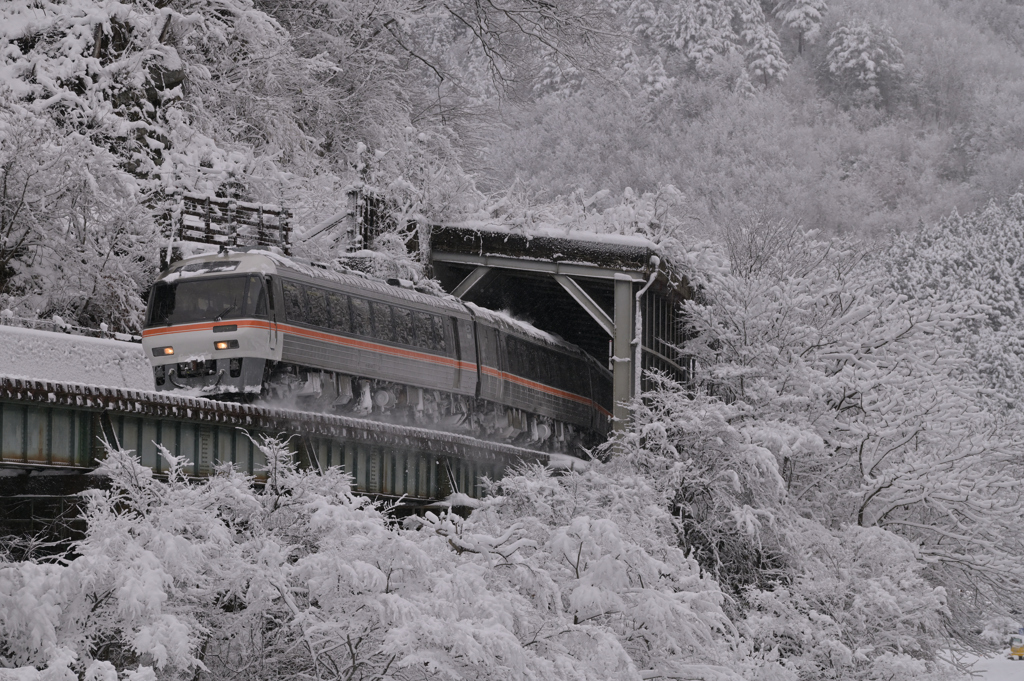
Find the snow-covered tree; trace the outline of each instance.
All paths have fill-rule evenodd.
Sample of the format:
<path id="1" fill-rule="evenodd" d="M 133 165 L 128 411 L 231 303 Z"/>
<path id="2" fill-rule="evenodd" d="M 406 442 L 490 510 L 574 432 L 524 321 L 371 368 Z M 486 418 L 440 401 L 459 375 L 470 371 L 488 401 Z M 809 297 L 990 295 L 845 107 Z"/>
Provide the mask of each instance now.
<path id="1" fill-rule="evenodd" d="M 155 274 L 156 254 L 152 246 L 156 230 L 143 190 L 133 176 L 118 168 L 118 159 L 80 134 L 65 135 L 49 119 L 0 105 L 0 302 L 26 316 L 58 314 L 64 318 L 95 327 L 102 321 L 119 331 L 137 331 L 144 303 L 139 295 Z"/>
<path id="2" fill-rule="evenodd" d="M 635 51 L 652 52 L 665 62 L 678 63 L 681 56 L 686 69 L 704 74 L 716 59 L 734 52 L 742 54 L 759 79 L 782 79 L 787 65 L 778 47 L 778 38 L 766 18 L 759 2 L 752 0 L 697 0 L 685 3 L 665 2 L 658 0 L 616 0 L 610 5 L 622 18 L 625 30 L 633 37 Z M 670 75 L 677 75 L 672 68 Z"/>
<path id="3" fill-rule="evenodd" d="M 798 53 L 802 53 L 805 40 L 810 41 L 814 39 L 820 29 L 824 16 L 828 8 L 825 0 L 784 0 L 775 6 L 775 15 L 782 21 L 783 25 L 796 31 L 798 36 Z"/>
<path id="4" fill-rule="evenodd" d="M 763 20 L 754 22 L 752 26 L 743 30 L 741 36 L 746 44 L 746 51 L 748 63 L 748 68 L 754 77 L 762 81 L 767 88 L 772 82 L 779 82 L 784 79 L 788 66 L 782 52 L 777 35 Z"/>
<path id="5" fill-rule="evenodd" d="M 50 562 L 0 561 L 0 668 L 15 668 L 22 679 L 50 679 L 55 674 L 104 674 L 104 678 L 361 679 L 633 679 L 695 675 L 738 681 L 729 642 L 735 631 L 721 609 L 723 598 L 714 581 L 677 547 L 669 513 L 653 504 L 644 479 L 595 464 L 595 470 L 558 477 L 537 467 L 507 477 L 468 521 L 449 513 L 409 518 L 402 529 L 383 509 L 351 494 L 347 476 L 335 469 L 319 472 L 297 470 L 290 451 L 279 441 L 259 442 L 267 458 L 265 489 L 257 491 L 251 479 L 223 467 L 209 482 L 190 482 L 182 475 L 182 462 L 164 453 L 169 465 L 168 482 L 159 481 L 128 452 L 110 451 L 99 470 L 110 478 L 111 490 L 91 493 L 86 513 L 88 532 L 67 557 Z"/>
<path id="6" fill-rule="evenodd" d="M 895 92 L 904 72 L 904 56 L 899 44 L 886 28 L 873 26 L 863 21 L 853 21 L 839 26 L 831 33 L 827 45 L 828 51 L 824 65 L 827 76 L 844 102 L 852 104 L 891 105 Z"/>
<path id="7" fill-rule="evenodd" d="M 821 630 L 786 654 L 822 673 L 869 677 L 875 670 L 904 668 L 924 677 L 943 667 L 938 657 L 951 635 L 956 645 L 987 645 L 976 637 L 975 624 L 987 615 L 1021 607 L 1011 592 L 1020 575 L 1021 544 L 1011 530 L 1024 519 L 1024 505 L 1013 490 L 1020 473 L 1024 443 L 1014 418 L 990 410 L 987 396 L 949 333 L 972 317 L 972 310 L 940 300 L 908 302 L 883 272 L 842 244 L 816 241 L 812 234 L 790 239 L 780 234 L 766 257 L 743 262 L 744 248 L 733 248 L 736 263 L 694 267 L 693 278 L 704 283 L 705 302 L 687 304 L 687 319 L 698 336 L 684 350 L 699 362 L 694 385 L 663 385 L 637 404 L 637 427 L 616 445 L 651 471 L 656 488 L 679 516 L 683 541 L 694 548 L 696 557 L 752 609 L 751 636 L 768 636 L 753 647 L 766 655 L 786 638 L 772 639 L 773 624 L 752 611 L 806 618 L 786 625 L 791 635 L 818 617 Z M 889 546 L 863 565 L 862 579 L 835 567 L 850 564 L 841 554 L 868 556 L 858 545 Z M 840 600 L 813 586 L 830 580 L 865 594 Z M 887 599 L 906 603 L 882 618 L 866 625 L 864 615 Z M 886 572 L 884 555 L 903 563 L 897 572 Z M 869 596 L 880 588 L 890 596 Z"/>
<path id="8" fill-rule="evenodd" d="M 344 208 L 346 187 L 367 183 L 408 215 L 437 221 L 473 209 L 481 197 L 461 165 L 456 143 L 468 111 L 497 96 L 519 96 L 539 78 L 548 55 L 582 71 L 591 67 L 608 14 L 602 6 L 576 0 L 552 4 L 530 0 L 494 5 L 469 2 L 436 2 L 327 0 L 311 3 L 188 0 L 173 3 L 18 0 L 0 5 L 0 112 L 47 123 L 56 135 L 76 140 L 75 160 L 93 159 L 91 193 L 130 196 L 140 224 L 152 243 L 152 218 L 165 212 L 164 196 L 177 189 L 293 206 L 299 231 Z M 53 267 L 46 275 L 68 292 L 62 307 L 73 309 L 84 300 L 97 312 L 87 316 L 124 319 L 126 328 L 137 326 L 139 305 L 120 294 L 131 277 L 120 277 L 115 309 L 90 293 L 90 283 L 67 283 Z M 16 304 L 45 312 L 51 305 L 37 302 L 50 294 L 20 269 L 4 274 Z M 94 210 L 88 228 L 117 255 L 131 250 L 115 217 Z M 9 124 L 0 134 L 5 151 L 23 145 Z M 27 252 L 14 242 L 2 245 L 2 260 Z"/>
<path id="9" fill-rule="evenodd" d="M 972 360 L 972 368 L 991 387 L 997 390 L 1013 405 L 1017 402 L 1024 375 L 1024 279 L 1021 274 L 1024 263 L 1024 195 L 1016 194 L 1004 204 L 992 202 L 983 210 L 965 216 L 955 212 L 935 224 L 923 227 L 919 232 L 895 238 L 885 262 L 896 287 L 912 299 L 932 302 L 942 300 L 955 302 L 972 312 L 951 334 Z"/>

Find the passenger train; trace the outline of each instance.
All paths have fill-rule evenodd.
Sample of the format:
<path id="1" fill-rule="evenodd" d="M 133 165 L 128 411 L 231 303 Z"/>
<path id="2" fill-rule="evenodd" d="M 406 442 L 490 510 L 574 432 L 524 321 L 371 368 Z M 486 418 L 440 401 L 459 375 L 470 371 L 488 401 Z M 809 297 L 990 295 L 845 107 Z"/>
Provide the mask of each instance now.
<path id="1" fill-rule="evenodd" d="M 142 342 L 152 366 L 157 390 L 178 390 L 220 399 L 289 401 L 300 408 L 459 430 L 547 451 L 570 451 L 602 440 L 611 426 L 612 374 L 582 350 L 509 317 L 461 301 L 289 259 L 270 252 L 241 249 L 178 261 L 160 275 L 151 290 Z"/>

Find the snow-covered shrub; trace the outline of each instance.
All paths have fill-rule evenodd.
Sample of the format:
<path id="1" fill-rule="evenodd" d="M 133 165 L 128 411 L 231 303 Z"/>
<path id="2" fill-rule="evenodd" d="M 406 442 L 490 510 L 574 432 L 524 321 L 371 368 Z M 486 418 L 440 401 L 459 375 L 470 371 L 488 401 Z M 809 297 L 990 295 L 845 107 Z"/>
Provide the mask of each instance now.
<path id="1" fill-rule="evenodd" d="M 349 480 L 340 470 L 299 471 L 283 443 L 264 439 L 258 443 L 267 458 L 267 482 L 261 493 L 247 477 L 224 467 L 208 481 L 190 482 L 182 474 L 182 461 L 163 453 L 169 468 L 168 482 L 159 481 L 128 452 L 110 450 L 99 471 L 110 478 L 110 491 L 91 491 L 86 512 L 87 534 L 65 558 L 50 562 L 0 561 L 0 665 L 30 679 L 70 673 L 99 678 L 219 678 L 573 679 L 641 679 L 658 672 L 737 680 L 728 643 L 734 634 L 716 584 L 676 546 L 670 516 L 655 504 L 642 478 L 602 469 L 556 478 L 537 468 L 507 478 L 468 522 L 455 515 L 428 513 L 400 528 L 377 506 L 350 493 Z"/>
<path id="2" fill-rule="evenodd" d="M 705 265 L 692 271 L 690 279 L 703 285 L 704 299 L 687 303 L 685 312 L 695 338 L 683 349 L 698 362 L 693 384 L 682 386 L 666 381 L 636 404 L 636 428 L 613 441 L 608 450 L 646 472 L 664 505 L 673 509 L 681 542 L 738 600 L 737 610 L 752 658 L 814 678 L 928 677 L 945 672 L 939 653 L 948 645 L 986 647 L 975 634 L 980 620 L 1021 606 L 1013 586 L 1021 577 L 1021 545 L 1013 529 L 1024 517 L 1021 499 L 1013 490 L 1020 472 L 1020 431 L 1014 420 L 988 410 L 988 398 L 950 333 L 973 319 L 972 310 L 940 299 L 908 301 L 874 262 L 841 243 L 786 236 L 793 225 L 778 230 L 765 248 L 749 248 L 750 233 L 733 238 L 731 269 Z"/>
<path id="3" fill-rule="evenodd" d="M 785 495 L 785 482 L 780 472 L 787 455 L 821 443 L 800 441 L 804 435 L 788 424 L 757 421 L 754 412 L 737 403 L 729 404 L 703 393 L 688 393 L 683 386 L 655 378 L 657 386 L 635 408 L 634 429 L 609 444 L 606 450 L 614 460 L 627 462 L 648 480 L 662 508 L 671 511 L 681 548 L 698 561 L 734 596 L 753 584 L 764 587 L 785 575 L 788 561 L 777 517 Z M 777 443 L 785 448 L 780 459 L 766 445 Z"/>
<path id="4" fill-rule="evenodd" d="M 740 627 L 746 636 L 752 657 L 779 661 L 805 678 L 927 679 L 950 675 L 952 671 L 933 663 L 949 645 L 944 627 L 947 614 L 945 590 L 928 582 L 913 544 L 883 529 L 848 526 L 833 532 L 814 520 L 797 519 L 788 526 L 788 538 L 794 550 L 802 554 L 800 568 L 791 581 L 777 584 L 768 589 L 749 588 L 744 597 L 749 605 Z"/>
<path id="5" fill-rule="evenodd" d="M 493 496 L 465 522 L 465 533 L 482 532 L 484 537 L 501 537 L 503 542 L 489 558 L 510 588 L 535 602 L 540 618 L 525 624 L 533 641 L 547 650 L 581 651 L 594 640 L 604 652 L 580 678 L 634 678 L 639 670 L 649 679 L 657 673 L 687 677 L 703 673 L 728 678 L 735 661 L 726 643 L 733 637 L 733 627 L 722 611 L 723 596 L 715 582 L 678 546 L 672 517 L 651 488 L 649 479 L 623 460 L 605 464 L 594 462 L 583 472 L 568 472 L 556 478 L 543 468 L 527 468 L 496 483 Z M 621 660 L 619 672 L 609 665 L 614 658 Z"/>

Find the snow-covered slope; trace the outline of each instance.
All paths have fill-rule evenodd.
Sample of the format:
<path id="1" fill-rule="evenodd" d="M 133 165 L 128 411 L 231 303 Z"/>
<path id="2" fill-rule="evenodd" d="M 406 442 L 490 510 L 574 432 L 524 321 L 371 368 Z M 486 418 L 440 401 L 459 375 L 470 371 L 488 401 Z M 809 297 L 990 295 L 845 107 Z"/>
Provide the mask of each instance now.
<path id="1" fill-rule="evenodd" d="M 154 390 L 151 370 L 140 344 L 13 327 L 0 327 L 0 376 L 79 383 L 133 389 Z"/>
<path id="2" fill-rule="evenodd" d="M 1006 658 L 1007 649 L 1003 654 L 993 658 L 980 660 L 976 664 L 974 671 L 979 674 L 980 681 L 1017 681 L 1024 678 L 1024 661 L 1012 660 Z"/>

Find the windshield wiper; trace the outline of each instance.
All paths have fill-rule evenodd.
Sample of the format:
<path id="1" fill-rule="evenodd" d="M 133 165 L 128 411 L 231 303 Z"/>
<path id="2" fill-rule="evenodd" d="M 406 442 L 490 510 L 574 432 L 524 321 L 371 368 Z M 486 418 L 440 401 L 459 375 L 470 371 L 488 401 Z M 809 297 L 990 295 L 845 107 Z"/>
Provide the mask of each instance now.
<path id="1" fill-rule="evenodd" d="M 227 307 L 215 318 L 215 321 L 221 321 L 224 315 L 226 314 L 234 308 L 234 307 L 235 306 L 231 305 Z"/>

